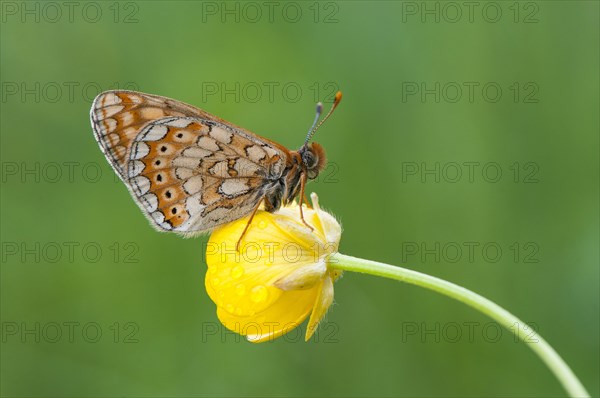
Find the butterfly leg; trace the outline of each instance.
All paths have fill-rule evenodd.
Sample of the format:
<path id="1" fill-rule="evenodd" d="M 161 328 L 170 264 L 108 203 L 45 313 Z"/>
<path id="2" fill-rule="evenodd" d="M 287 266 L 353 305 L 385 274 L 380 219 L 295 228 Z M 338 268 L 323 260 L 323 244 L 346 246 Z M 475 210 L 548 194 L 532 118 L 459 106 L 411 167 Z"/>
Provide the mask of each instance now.
<path id="1" fill-rule="evenodd" d="M 236 251 L 240 252 L 239 251 L 240 247 L 240 244 L 245 234 L 249 228 L 256 213 L 261 204 L 264 199 L 264 197 L 257 202 L 257 203 L 254 209 L 251 214 L 249 219 L 241 235 L 236 244 Z"/>
<path id="2" fill-rule="evenodd" d="M 301 179 L 301 191 L 299 197 L 299 201 L 300 217 L 303 223 L 312 231 L 314 231 L 314 228 L 306 222 L 305 218 L 304 220 L 303 209 L 302 205 L 303 203 L 303 199 L 305 200 L 307 204 L 309 204 L 308 200 L 306 200 L 305 194 L 306 174 L 302 172 Z"/>
<path id="3" fill-rule="evenodd" d="M 313 207 L 311 203 L 306 196 L 307 195 L 303 195 L 304 199 L 304 203 L 306 203 L 307 207 L 310 209 L 314 208 Z"/>

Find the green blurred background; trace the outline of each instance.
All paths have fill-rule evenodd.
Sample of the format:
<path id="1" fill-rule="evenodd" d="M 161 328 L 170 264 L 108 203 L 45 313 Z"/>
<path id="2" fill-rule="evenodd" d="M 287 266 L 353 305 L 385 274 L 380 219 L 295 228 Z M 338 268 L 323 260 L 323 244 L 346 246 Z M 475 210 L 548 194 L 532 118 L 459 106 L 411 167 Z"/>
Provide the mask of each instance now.
<path id="1" fill-rule="evenodd" d="M 310 187 L 345 226 L 340 252 L 405 266 L 447 279 L 483 294 L 533 325 L 565 359 L 593 395 L 599 395 L 599 215 L 598 210 L 599 2 L 438 2 L 256 2 L 138 1 L 134 2 L 2 2 L 1 37 L 2 262 L 1 267 L 1 394 L 9 396 L 562 396 L 563 389 L 528 347 L 470 308 L 429 291 L 373 277 L 347 273 L 336 285 L 336 299 L 317 338 L 305 344 L 296 332 L 269 344 L 252 345 L 221 329 L 203 284 L 205 237 L 187 240 L 154 231 L 109 167 L 92 136 L 88 114 L 92 98 L 101 90 L 127 88 L 172 97 L 195 105 L 294 149 L 301 144 L 319 98 L 328 102 L 339 87 L 345 94 L 339 110 L 315 137 L 327 150 L 331 166 Z"/>

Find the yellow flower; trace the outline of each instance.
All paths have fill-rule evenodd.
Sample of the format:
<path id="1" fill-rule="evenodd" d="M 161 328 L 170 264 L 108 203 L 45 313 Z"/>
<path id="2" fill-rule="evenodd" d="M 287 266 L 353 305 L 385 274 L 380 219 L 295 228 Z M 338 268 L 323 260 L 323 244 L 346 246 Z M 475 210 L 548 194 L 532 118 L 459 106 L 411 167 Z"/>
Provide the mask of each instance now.
<path id="1" fill-rule="evenodd" d="M 294 203 L 274 213 L 262 211 L 257 212 L 237 251 L 236 244 L 249 218 L 244 218 L 222 226 L 213 231 L 207 245 L 206 260 L 208 267 L 205 283 L 208 294 L 217 306 L 217 316 L 225 327 L 246 337 L 250 342 L 261 342 L 274 339 L 292 330 L 310 316 L 305 336 L 306 340 L 310 339 L 318 325 L 332 303 L 334 294 L 333 282 L 341 276 L 341 271 L 328 268 L 329 255 L 337 252 L 341 233 L 341 226 L 333 216 L 319 208 L 316 194 L 312 194 L 313 209 L 303 206 L 304 218 L 315 229 L 311 231 L 300 219 L 298 205 Z"/>

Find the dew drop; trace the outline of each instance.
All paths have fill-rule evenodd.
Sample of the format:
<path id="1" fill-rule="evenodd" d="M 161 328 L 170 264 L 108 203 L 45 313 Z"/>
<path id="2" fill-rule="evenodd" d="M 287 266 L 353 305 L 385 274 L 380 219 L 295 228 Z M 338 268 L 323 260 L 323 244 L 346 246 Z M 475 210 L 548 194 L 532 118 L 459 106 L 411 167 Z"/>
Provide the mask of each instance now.
<path id="1" fill-rule="evenodd" d="M 231 271 L 231 274 L 232 278 L 237 279 L 241 277 L 244 273 L 244 268 L 240 265 L 236 265 L 238 266 L 233 267 Z"/>
<path id="2" fill-rule="evenodd" d="M 220 279 L 217 277 L 213 277 L 215 278 L 212 278 L 211 282 L 214 287 L 217 287 L 220 283 Z"/>
<path id="3" fill-rule="evenodd" d="M 243 284 L 237 284 L 235 287 L 235 293 L 239 296 L 244 296 L 246 292 L 246 286 Z"/>
<path id="4" fill-rule="evenodd" d="M 225 307 L 225 308 L 228 312 L 233 313 L 234 311 L 234 306 L 230 303 L 228 303 Z"/>
<path id="5" fill-rule="evenodd" d="M 242 314 L 242 309 L 240 307 L 236 307 L 235 310 L 235 314 L 239 316 L 243 315 Z"/>
<path id="6" fill-rule="evenodd" d="M 267 299 L 268 295 L 268 291 L 266 287 L 261 285 L 259 285 L 252 288 L 250 297 L 252 302 L 257 303 L 263 302 Z"/>
<path id="7" fill-rule="evenodd" d="M 259 228 L 261 229 L 265 229 L 267 227 L 268 223 L 266 221 L 262 220 L 258 223 Z"/>

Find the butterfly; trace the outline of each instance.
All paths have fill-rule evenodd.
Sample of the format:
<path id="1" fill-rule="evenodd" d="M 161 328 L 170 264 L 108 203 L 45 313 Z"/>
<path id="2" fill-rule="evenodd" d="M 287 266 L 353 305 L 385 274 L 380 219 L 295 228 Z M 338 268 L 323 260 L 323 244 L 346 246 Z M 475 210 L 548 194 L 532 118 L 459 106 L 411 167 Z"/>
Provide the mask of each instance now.
<path id="1" fill-rule="evenodd" d="M 319 122 L 323 107 L 321 103 L 317 104 L 317 114 L 301 148 L 294 151 L 193 106 L 170 98 L 133 91 L 115 90 L 101 93 L 94 99 L 90 113 L 91 123 L 95 138 L 109 163 L 129 190 L 134 200 L 156 229 L 188 235 L 210 231 L 215 227 L 251 215 L 238 245 L 261 204 L 266 211 L 273 212 L 298 197 L 301 205 L 307 180 L 315 179 L 326 164 L 326 155 L 321 145 L 310 141 L 314 133 L 332 113 L 341 100 L 342 95 L 339 91 L 328 114 Z M 300 205 L 300 215 L 305 224 L 312 229 L 304 220 Z"/>

